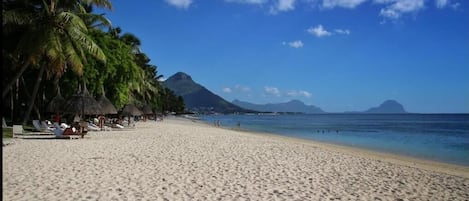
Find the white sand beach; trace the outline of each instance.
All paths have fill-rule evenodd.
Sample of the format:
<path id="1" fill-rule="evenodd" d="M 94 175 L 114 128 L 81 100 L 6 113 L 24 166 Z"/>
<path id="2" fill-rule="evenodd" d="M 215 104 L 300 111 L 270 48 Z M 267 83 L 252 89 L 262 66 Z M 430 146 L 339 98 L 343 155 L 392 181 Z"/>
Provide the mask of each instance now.
<path id="1" fill-rule="evenodd" d="M 186 120 L 168 118 L 161 122 L 139 122 L 135 130 L 119 131 L 91 132 L 84 139 L 72 140 L 44 139 L 13 139 L 10 145 L 3 147 L 2 156 L 3 167 L 2 172 L 3 200 L 182 200 L 452 200 L 469 200 L 469 168 L 413 159 L 350 148 L 276 136 L 228 130 Z"/>

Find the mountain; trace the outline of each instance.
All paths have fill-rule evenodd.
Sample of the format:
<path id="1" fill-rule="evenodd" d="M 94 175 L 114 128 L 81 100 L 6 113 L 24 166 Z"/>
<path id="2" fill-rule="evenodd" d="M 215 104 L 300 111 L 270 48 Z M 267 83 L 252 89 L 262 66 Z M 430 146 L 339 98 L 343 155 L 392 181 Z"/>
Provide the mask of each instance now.
<path id="1" fill-rule="evenodd" d="M 163 83 L 164 86 L 172 90 L 177 95 L 183 97 L 186 108 L 191 111 L 198 112 L 212 112 L 223 113 L 246 112 L 250 112 L 225 100 L 194 81 L 190 76 L 182 72 L 178 72 L 167 79 Z"/>
<path id="2" fill-rule="evenodd" d="M 367 113 L 407 113 L 404 108 L 403 105 L 394 100 L 385 100 L 387 101 L 383 102 L 380 106 L 371 108 L 364 112 Z"/>
<path id="3" fill-rule="evenodd" d="M 244 108 L 257 111 L 266 112 L 287 112 L 304 113 L 308 114 L 317 113 L 324 113 L 324 111 L 318 107 L 311 105 L 306 105 L 302 102 L 298 100 L 293 100 L 285 103 L 269 104 L 255 104 L 238 100 L 234 100 L 232 103 L 243 108 Z"/>

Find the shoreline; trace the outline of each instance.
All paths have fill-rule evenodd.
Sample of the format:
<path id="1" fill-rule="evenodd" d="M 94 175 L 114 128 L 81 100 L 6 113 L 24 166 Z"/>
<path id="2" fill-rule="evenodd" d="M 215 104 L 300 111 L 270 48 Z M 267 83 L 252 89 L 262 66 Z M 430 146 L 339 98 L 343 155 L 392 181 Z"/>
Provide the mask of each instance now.
<path id="1" fill-rule="evenodd" d="M 211 127 L 233 131 L 242 132 L 248 134 L 271 137 L 294 142 L 307 144 L 329 150 L 330 151 L 337 151 L 346 154 L 382 161 L 389 162 L 395 164 L 438 172 L 461 177 L 469 178 L 469 166 L 458 165 L 444 162 L 409 156 L 369 149 L 364 148 L 318 141 L 311 139 L 307 139 L 285 136 L 273 133 L 255 131 L 247 129 L 237 129 L 233 127 L 216 127 L 207 122 L 201 120 L 195 121 L 191 122 L 197 123 Z M 175 117 L 190 121 L 192 120 L 184 117 Z"/>
<path id="2" fill-rule="evenodd" d="M 111 131 L 91 132 L 83 139 L 71 140 L 43 139 L 14 139 L 13 144 L 3 147 L 2 169 L 3 193 L 3 200 L 464 200 L 469 198 L 469 178 L 452 173 L 447 166 L 430 165 L 420 162 L 422 167 L 403 161 L 401 157 L 395 159 L 362 151 L 304 140 L 262 133 L 246 132 L 211 126 L 202 122 L 178 118 L 166 118 L 160 122 L 137 122 L 136 129 L 121 131 Z"/>

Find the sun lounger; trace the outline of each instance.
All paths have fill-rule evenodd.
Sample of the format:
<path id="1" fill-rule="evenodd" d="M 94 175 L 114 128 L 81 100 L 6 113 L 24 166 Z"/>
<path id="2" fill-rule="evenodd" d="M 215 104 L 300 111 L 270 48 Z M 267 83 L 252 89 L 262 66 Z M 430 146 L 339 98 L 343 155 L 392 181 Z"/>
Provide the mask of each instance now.
<path id="1" fill-rule="evenodd" d="M 119 124 L 115 124 L 115 127 L 121 129 L 122 129 L 124 128 L 125 127 Z"/>
<path id="2" fill-rule="evenodd" d="M 55 129 L 51 123 L 49 122 L 51 121 L 41 121 L 41 123 L 42 127 L 47 129 L 47 130 L 51 131 L 55 130 Z"/>
<path id="3" fill-rule="evenodd" d="M 51 137 L 56 135 L 54 133 L 49 131 L 47 132 L 25 132 L 22 125 L 13 125 L 13 138 L 19 138 L 36 137 Z"/>
<path id="4" fill-rule="evenodd" d="M 88 123 L 88 127 L 87 127 L 89 131 L 100 131 L 101 129 L 96 125 L 92 123 Z"/>
<path id="5" fill-rule="evenodd" d="M 41 123 L 39 120 L 32 120 L 33 125 L 36 131 L 45 132 L 49 131 L 53 131 L 55 129 L 52 127 L 50 127 L 44 122 Z"/>

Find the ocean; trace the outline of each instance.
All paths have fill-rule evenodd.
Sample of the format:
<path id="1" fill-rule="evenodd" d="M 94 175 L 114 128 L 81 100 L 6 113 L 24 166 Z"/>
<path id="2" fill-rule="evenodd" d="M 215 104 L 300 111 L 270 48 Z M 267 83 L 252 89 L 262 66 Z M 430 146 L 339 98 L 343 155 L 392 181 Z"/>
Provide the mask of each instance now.
<path id="1" fill-rule="evenodd" d="M 278 115 L 213 115 L 201 116 L 202 120 L 211 124 L 219 120 L 221 127 L 238 128 L 251 131 L 264 132 L 291 137 L 356 147 L 424 159 L 460 165 L 469 166 L 469 114 L 313 114 L 309 115 L 297 114 L 282 114 Z"/>

